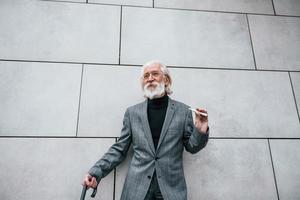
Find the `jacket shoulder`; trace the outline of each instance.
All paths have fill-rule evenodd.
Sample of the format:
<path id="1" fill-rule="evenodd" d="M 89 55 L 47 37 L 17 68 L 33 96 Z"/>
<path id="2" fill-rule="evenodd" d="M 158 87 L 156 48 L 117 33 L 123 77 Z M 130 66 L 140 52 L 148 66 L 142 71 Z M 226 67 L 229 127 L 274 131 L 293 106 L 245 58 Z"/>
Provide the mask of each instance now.
<path id="1" fill-rule="evenodd" d="M 138 110 L 141 110 L 143 107 L 143 103 L 144 105 L 145 101 L 138 103 L 127 108 L 128 111 L 130 112 Z"/>
<path id="2" fill-rule="evenodd" d="M 187 105 L 186 104 L 176 100 L 172 99 L 170 99 L 170 102 L 174 104 L 175 107 L 185 109 L 187 109 L 191 107 Z"/>

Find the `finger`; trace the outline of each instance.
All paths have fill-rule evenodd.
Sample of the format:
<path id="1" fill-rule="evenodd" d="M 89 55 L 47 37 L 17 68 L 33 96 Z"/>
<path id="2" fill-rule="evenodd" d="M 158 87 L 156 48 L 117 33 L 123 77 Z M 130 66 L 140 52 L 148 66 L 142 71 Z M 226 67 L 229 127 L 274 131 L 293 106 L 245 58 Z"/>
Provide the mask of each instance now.
<path id="1" fill-rule="evenodd" d="M 87 176 L 86 175 L 85 184 L 86 186 L 91 187 L 92 185 L 92 178 Z"/>
<path id="2" fill-rule="evenodd" d="M 82 183 L 83 186 L 87 185 L 87 187 L 89 183 L 88 179 L 85 178 Z"/>
<path id="3" fill-rule="evenodd" d="M 208 117 L 208 114 L 206 113 L 197 111 L 196 116 L 196 118 L 199 118 Z"/>
<path id="4" fill-rule="evenodd" d="M 193 111 L 195 114 L 197 118 L 197 115 L 207 116 L 206 117 L 208 116 L 207 111 L 206 111 L 203 109 L 198 109 L 200 108 L 195 109 L 189 108 L 189 110 Z M 205 112 L 200 112 L 203 110 Z"/>
<path id="5" fill-rule="evenodd" d="M 87 183 L 89 183 L 91 181 L 90 177 L 86 176 L 85 181 Z"/>
<path id="6" fill-rule="evenodd" d="M 92 187 L 95 188 L 97 187 L 97 182 L 95 178 L 93 178 L 92 181 Z"/>
<path id="7" fill-rule="evenodd" d="M 94 177 L 89 174 L 86 175 L 86 176 L 89 181 L 93 180 L 91 179 Z"/>
<path id="8" fill-rule="evenodd" d="M 208 113 L 205 109 L 201 108 L 196 108 L 197 112 L 198 110 L 197 114 L 203 116 L 207 117 L 208 115 Z"/>
<path id="9" fill-rule="evenodd" d="M 195 109 L 199 112 L 207 113 L 207 110 L 203 108 L 197 108 Z"/>
<path id="10" fill-rule="evenodd" d="M 91 186 L 91 182 L 85 182 L 85 185 L 89 188 Z"/>
<path id="11" fill-rule="evenodd" d="M 85 176 L 83 181 L 82 184 L 83 186 L 87 185 L 88 181 L 87 177 Z"/>

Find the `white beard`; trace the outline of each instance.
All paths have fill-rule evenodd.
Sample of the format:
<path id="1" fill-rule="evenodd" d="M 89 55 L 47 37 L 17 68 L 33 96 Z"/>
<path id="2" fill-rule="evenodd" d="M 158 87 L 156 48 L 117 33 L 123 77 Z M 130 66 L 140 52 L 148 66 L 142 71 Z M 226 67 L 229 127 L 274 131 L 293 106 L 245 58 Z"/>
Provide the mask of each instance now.
<path id="1" fill-rule="evenodd" d="M 144 89 L 144 96 L 150 99 L 154 99 L 162 96 L 165 92 L 165 85 L 164 81 L 159 82 L 161 83 L 152 83 L 152 85 L 155 85 L 155 88 L 153 89 L 149 89 L 148 87 L 150 84 L 151 83 L 146 84 L 143 89 Z"/>

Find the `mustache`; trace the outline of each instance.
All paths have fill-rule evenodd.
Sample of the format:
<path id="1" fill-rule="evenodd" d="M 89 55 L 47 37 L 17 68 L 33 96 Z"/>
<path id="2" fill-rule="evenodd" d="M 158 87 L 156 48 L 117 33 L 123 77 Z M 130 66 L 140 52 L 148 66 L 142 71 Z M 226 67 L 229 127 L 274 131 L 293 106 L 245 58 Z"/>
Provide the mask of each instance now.
<path id="1" fill-rule="evenodd" d="M 152 82 L 154 83 L 147 83 L 144 87 L 148 88 L 150 86 L 158 86 L 160 84 L 156 82 Z"/>

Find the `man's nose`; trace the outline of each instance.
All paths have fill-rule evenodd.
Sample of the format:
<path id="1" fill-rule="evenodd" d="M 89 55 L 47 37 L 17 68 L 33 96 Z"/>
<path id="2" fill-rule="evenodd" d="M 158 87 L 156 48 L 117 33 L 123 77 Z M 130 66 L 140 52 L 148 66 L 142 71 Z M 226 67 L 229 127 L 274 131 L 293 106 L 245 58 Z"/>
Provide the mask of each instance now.
<path id="1" fill-rule="evenodd" d="M 148 80 L 148 82 L 152 82 L 154 79 L 153 75 L 151 74 L 150 73 Z"/>

